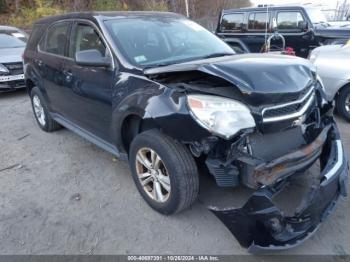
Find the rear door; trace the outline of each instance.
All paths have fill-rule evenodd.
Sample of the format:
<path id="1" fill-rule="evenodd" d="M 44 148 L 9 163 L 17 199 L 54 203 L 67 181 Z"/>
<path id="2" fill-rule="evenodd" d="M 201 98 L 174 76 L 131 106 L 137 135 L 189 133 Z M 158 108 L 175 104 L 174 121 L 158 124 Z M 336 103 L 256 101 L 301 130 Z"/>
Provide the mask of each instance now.
<path id="1" fill-rule="evenodd" d="M 112 89 L 114 82 L 115 73 L 111 51 L 108 47 L 106 42 L 99 30 L 91 21 L 75 21 L 72 27 L 68 55 L 70 59 L 65 61 L 63 72 L 65 76 L 65 97 L 66 101 L 65 116 L 80 127 L 110 143 L 111 134 L 112 100 Z M 109 57 L 112 65 L 108 68 L 104 67 L 84 66 L 77 65 L 75 61 L 75 55 L 77 52 L 92 49 L 98 50 L 102 56 Z"/>
<path id="2" fill-rule="evenodd" d="M 271 12 L 266 10 L 262 11 L 255 11 L 251 12 L 248 14 L 248 18 L 247 33 L 245 34 L 244 41 L 248 46 L 251 52 L 252 52 L 256 53 L 261 52 L 262 47 L 263 47 L 268 36 L 271 31 Z"/>
<path id="3" fill-rule="evenodd" d="M 34 60 L 35 63 L 41 77 L 45 95 L 49 101 L 50 110 L 54 112 L 63 113 L 65 109 L 65 100 L 64 85 L 65 76 L 62 71 L 64 63 L 68 59 L 67 54 L 67 47 L 69 34 L 71 25 L 71 21 L 59 21 L 49 26 L 44 36 L 41 40 L 38 47 L 38 55 Z"/>

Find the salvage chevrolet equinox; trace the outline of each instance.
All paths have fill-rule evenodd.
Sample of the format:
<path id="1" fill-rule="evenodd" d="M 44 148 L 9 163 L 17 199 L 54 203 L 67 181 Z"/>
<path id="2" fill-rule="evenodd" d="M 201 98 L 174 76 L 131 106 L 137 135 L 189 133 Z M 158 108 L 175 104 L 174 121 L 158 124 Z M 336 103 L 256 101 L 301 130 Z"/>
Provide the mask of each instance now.
<path id="1" fill-rule="evenodd" d="M 345 181 L 348 171 L 348 166 L 333 114 L 333 104 L 326 100 L 321 81 L 310 63 L 304 59 L 281 55 L 255 54 L 236 55 L 227 44 L 199 25 L 177 14 L 149 12 L 102 12 L 98 13 L 74 13 L 42 19 L 36 22 L 24 54 L 24 65 L 26 86 L 31 99 L 34 115 L 40 128 L 47 132 L 52 132 L 64 126 L 120 158 L 129 162 L 133 179 L 140 194 L 153 209 L 164 214 L 173 214 L 190 206 L 197 198 L 199 190 L 199 166 L 209 173 L 220 187 L 235 187 L 243 185 L 256 191 L 241 208 L 209 208 L 235 236 L 241 245 L 253 251 L 289 248 L 300 243 L 311 235 L 332 209 L 340 195 L 345 195 Z M 318 175 L 297 210 L 291 216 L 285 213 L 273 204 L 272 199 L 303 173 L 314 165 L 319 166 Z"/>

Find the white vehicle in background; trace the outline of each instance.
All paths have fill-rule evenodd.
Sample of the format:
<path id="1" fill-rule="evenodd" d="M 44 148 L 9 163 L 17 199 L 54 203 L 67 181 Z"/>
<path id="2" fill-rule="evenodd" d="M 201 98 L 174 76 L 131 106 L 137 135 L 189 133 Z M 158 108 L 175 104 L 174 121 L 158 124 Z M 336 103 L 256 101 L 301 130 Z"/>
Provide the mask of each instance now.
<path id="1" fill-rule="evenodd" d="M 315 65 L 324 85 L 326 94 L 330 100 L 335 100 L 338 113 L 350 122 L 350 42 L 345 45 L 331 45 L 319 47 L 313 50 L 310 55 L 310 61 Z"/>
<path id="2" fill-rule="evenodd" d="M 23 31 L 17 28 L 8 26 L 0 26 L 0 92 L 12 91 L 13 90 L 25 87 L 23 68 L 22 55 L 24 51 L 28 37 L 28 35 Z"/>

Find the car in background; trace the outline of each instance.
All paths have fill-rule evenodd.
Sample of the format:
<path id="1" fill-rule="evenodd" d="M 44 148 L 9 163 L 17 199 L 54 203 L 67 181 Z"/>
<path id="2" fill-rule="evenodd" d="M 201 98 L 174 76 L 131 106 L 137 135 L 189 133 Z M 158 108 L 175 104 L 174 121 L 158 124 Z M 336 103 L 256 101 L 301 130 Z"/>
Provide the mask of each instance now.
<path id="1" fill-rule="evenodd" d="M 307 5 L 283 5 L 279 6 L 264 6 L 252 8 L 230 9 L 222 11 L 219 18 L 219 22 L 216 30 L 216 34 L 230 45 L 235 51 L 244 53 L 248 51 L 254 53 L 261 52 L 266 44 L 267 38 L 276 31 L 284 36 L 286 42 L 286 46 L 293 48 L 297 56 L 307 58 L 311 50 L 321 45 L 336 44 L 344 44 L 350 37 L 350 28 L 345 26 L 333 26 L 328 23 L 327 19 L 320 9 Z"/>
<path id="2" fill-rule="evenodd" d="M 8 26 L 0 26 L 0 92 L 5 92 L 14 90 L 25 87 L 23 67 L 22 56 L 27 42 L 28 36 L 25 32 L 17 28 Z"/>
<path id="3" fill-rule="evenodd" d="M 312 51 L 310 55 L 310 60 L 316 67 L 325 89 L 325 92 L 329 100 L 335 100 L 338 113 L 350 122 L 350 66 L 349 68 L 350 60 L 350 43 L 345 45 L 332 45 L 319 47 Z"/>

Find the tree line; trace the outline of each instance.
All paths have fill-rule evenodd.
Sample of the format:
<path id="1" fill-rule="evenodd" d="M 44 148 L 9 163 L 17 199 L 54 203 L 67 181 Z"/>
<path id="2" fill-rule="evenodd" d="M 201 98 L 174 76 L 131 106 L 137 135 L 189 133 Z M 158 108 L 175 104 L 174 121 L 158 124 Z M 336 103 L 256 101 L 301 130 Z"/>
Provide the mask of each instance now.
<path id="1" fill-rule="evenodd" d="M 130 11 L 138 10 L 169 11 L 180 13 L 186 15 L 186 0 L 0 0 L 0 17 L 7 17 L 7 21 L 0 20 L 1 23 L 7 22 L 11 24 L 28 28 L 32 22 L 44 16 L 59 14 L 67 12 L 82 11 L 115 11 L 119 10 Z M 212 20 L 219 15 L 220 11 L 225 8 L 233 8 L 246 7 L 251 5 L 250 0 L 188 0 L 188 12 L 191 19 L 200 20 L 205 22 L 207 18 Z"/>

